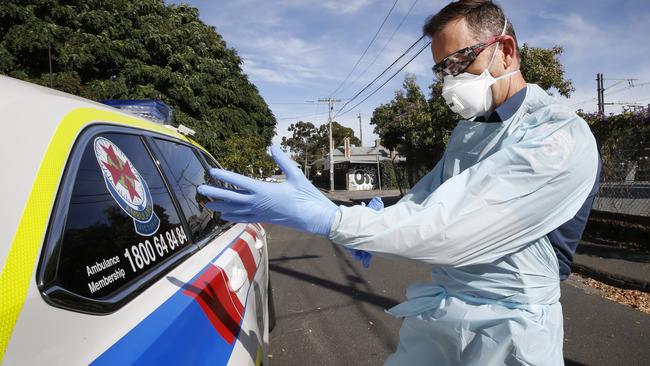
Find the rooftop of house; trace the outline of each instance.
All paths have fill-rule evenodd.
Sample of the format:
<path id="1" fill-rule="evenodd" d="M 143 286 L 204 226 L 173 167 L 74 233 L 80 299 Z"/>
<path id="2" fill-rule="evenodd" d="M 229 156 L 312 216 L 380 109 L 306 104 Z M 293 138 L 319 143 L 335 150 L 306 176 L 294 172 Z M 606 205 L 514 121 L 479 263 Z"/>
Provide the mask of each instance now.
<path id="1" fill-rule="evenodd" d="M 376 140 L 374 146 L 349 146 L 350 151 L 349 158 L 346 157 L 345 150 L 345 146 L 339 146 L 334 149 L 334 163 L 341 163 L 345 162 L 356 163 L 375 163 L 378 156 L 380 160 L 391 160 L 392 158 L 390 150 L 380 144 L 380 140 Z M 404 158 L 397 156 L 395 161 L 403 161 Z M 323 159 L 327 164 L 328 160 L 328 155 Z"/>

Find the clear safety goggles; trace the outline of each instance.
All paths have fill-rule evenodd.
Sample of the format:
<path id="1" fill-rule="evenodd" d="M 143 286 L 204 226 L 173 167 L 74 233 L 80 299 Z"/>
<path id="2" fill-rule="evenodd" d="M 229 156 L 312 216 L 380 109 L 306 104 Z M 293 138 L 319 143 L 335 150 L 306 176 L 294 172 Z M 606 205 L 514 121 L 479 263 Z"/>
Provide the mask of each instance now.
<path id="1" fill-rule="evenodd" d="M 486 39 L 485 41 L 475 45 L 464 48 L 451 54 L 435 65 L 434 65 L 432 69 L 435 76 L 438 80 L 442 81 L 446 75 L 456 76 L 462 73 L 473 63 L 480 53 L 491 45 L 497 42 L 501 42 L 509 36 L 493 36 Z"/>

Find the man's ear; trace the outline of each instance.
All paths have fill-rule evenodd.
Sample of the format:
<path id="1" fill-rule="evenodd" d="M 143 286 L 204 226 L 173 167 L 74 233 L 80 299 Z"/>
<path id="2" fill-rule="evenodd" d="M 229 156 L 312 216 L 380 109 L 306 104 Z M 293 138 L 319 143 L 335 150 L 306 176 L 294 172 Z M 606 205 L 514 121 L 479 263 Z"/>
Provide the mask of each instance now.
<path id="1" fill-rule="evenodd" d="M 515 41 L 513 37 L 508 37 L 501 42 L 501 48 L 503 55 L 503 65 L 504 69 L 508 69 L 511 65 L 517 61 L 517 49 Z"/>

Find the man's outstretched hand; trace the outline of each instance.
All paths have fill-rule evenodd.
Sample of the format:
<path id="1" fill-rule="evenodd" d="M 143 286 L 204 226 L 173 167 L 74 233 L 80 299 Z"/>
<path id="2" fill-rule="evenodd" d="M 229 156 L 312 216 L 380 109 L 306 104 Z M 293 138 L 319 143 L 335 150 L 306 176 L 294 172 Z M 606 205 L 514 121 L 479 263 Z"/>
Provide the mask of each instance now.
<path id="1" fill-rule="evenodd" d="M 271 155 L 286 176 L 286 181 L 282 183 L 273 183 L 260 181 L 221 169 L 211 169 L 210 174 L 215 179 L 230 183 L 239 188 L 234 190 L 206 185 L 198 186 L 198 193 L 221 201 L 206 203 L 209 209 L 220 212 L 224 220 L 247 223 L 252 223 L 256 222 L 278 224 L 314 234 L 329 235 L 338 207 L 309 182 L 294 162 L 276 146 L 271 146 Z"/>

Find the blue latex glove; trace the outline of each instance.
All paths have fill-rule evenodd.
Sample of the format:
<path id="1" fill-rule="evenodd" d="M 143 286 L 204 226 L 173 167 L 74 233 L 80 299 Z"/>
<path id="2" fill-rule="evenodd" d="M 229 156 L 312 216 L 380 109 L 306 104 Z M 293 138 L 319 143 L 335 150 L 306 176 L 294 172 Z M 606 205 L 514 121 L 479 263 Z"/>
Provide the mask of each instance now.
<path id="1" fill-rule="evenodd" d="M 369 268 L 370 263 L 372 256 L 372 254 L 366 251 L 354 249 L 346 248 L 353 255 L 355 259 L 361 261 L 365 268 Z M 367 206 L 368 207 L 376 211 L 378 211 L 384 208 L 383 200 L 379 197 L 374 197 Z"/>
<path id="2" fill-rule="evenodd" d="M 220 212 L 223 219 L 229 221 L 248 223 L 256 222 L 277 224 L 319 235 L 328 236 L 338 208 L 333 202 L 328 199 L 315 187 L 308 181 L 299 168 L 278 146 L 272 146 L 271 153 L 273 158 L 285 174 L 287 180 L 282 183 L 265 182 L 249 178 L 229 171 L 218 169 L 211 169 L 210 173 L 214 179 L 230 183 L 240 188 L 233 190 L 205 185 L 198 186 L 198 193 L 214 199 L 223 200 L 218 202 L 210 202 L 206 204 L 209 209 Z"/>

